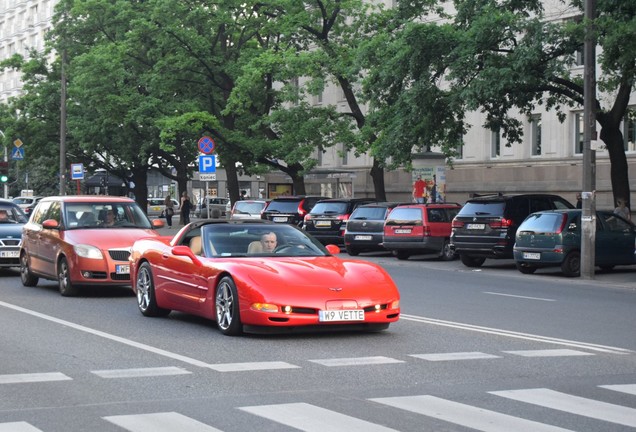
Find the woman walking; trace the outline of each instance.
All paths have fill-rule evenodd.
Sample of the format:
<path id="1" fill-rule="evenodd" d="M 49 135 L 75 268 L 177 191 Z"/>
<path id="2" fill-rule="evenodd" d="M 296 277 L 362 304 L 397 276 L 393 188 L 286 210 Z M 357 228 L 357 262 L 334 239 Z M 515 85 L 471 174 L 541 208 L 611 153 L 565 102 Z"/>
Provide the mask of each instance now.
<path id="1" fill-rule="evenodd" d="M 164 201 L 165 209 L 164 211 L 168 227 L 172 229 L 172 218 L 174 214 L 174 204 L 172 200 L 170 195 L 167 195 Z"/>
<path id="2" fill-rule="evenodd" d="M 180 214 L 180 218 L 181 224 L 185 226 L 190 222 L 191 202 L 186 190 L 184 191 L 181 198 Z"/>

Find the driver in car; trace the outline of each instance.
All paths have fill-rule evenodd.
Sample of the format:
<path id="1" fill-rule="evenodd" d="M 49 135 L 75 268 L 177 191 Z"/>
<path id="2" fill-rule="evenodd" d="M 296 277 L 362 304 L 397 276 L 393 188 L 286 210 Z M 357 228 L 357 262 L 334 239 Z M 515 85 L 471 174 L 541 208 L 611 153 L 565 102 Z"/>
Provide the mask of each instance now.
<path id="1" fill-rule="evenodd" d="M 262 235 L 260 240 L 263 250 L 264 253 L 273 253 L 275 249 L 277 246 L 277 238 L 275 233 L 271 232 Z"/>

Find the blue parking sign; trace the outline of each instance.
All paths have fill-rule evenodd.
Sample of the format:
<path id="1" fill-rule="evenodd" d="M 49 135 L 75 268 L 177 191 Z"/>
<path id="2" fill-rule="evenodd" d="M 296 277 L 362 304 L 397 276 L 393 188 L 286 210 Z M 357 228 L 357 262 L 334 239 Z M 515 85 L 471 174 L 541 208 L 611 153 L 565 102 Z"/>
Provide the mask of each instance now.
<path id="1" fill-rule="evenodd" d="M 216 173 L 216 164 L 214 155 L 199 155 L 199 173 Z"/>

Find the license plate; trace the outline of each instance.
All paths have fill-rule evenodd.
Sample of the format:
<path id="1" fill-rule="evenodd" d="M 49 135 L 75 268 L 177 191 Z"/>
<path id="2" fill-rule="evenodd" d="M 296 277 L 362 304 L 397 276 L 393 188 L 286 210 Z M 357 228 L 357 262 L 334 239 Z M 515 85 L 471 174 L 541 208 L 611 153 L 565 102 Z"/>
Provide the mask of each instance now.
<path id="1" fill-rule="evenodd" d="M 372 240 L 372 236 L 370 235 L 356 235 L 355 237 L 354 235 L 354 240 L 364 241 L 368 241 Z"/>
<path id="2" fill-rule="evenodd" d="M 466 229 L 473 230 L 481 230 L 485 229 L 485 224 L 467 224 L 466 227 Z"/>
<path id="3" fill-rule="evenodd" d="M 130 272 L 130 265 L 116 265 L 116 274 L 129 274 Z"/>
<path id="4" fill-rule="evenodd" d="M 287 222 L 287 217 L 273 217 L 272 221 L 273 220 L 275 222 L 283 223 Z"/>
<path id="5" fill-rule="evenodd" d="M 154 211 L 161 211 L 161 207 L 157 206 L 154 206 L 150 208 Z"/>
<path id="6" fill-rule="evenodd" d="M 541 254 L 540 253 L 536 253 L 524 252 L 523 254 L 523 258 L 526 259 L 538 260 L 541 258 Z"/>
<path id="7" fill-rule="evenodd" d="M 3 258 L 17 258 L 19 255 L 19 251 L 0 251 L 0 257 Z"/>
<path id="8" fill-rule="evenodd" d="M 319 313 L 319 321 L 322 322 L 355 321 L 364 321 L 364 310 L 320 310 Z"/>
<path id="9" fill-rule="evenodd" d="M 331 227 L 331 223 L 332 222 L 323 220 L 319 220 L 315 222 L 315 226 L 318 227 Z"/>
<path id="10" fill-rule="evenodd" d="M 412 230 L 410 229 L 396 229 L 393 231 L 397 234 L 410 234 Z"/>

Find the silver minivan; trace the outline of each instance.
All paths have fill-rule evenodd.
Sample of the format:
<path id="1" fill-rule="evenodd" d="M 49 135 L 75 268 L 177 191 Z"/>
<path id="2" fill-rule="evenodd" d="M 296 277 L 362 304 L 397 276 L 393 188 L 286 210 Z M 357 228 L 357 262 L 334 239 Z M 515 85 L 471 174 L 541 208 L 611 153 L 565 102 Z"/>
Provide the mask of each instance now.
<path id="1" fill-rule="evenodd" d="M 240 200 L 235 202 L 230 213 L 230 219 L 261 219 L 261 214 L 263 210 L 266 206 L 268 201 L 266 200 Z"/>

